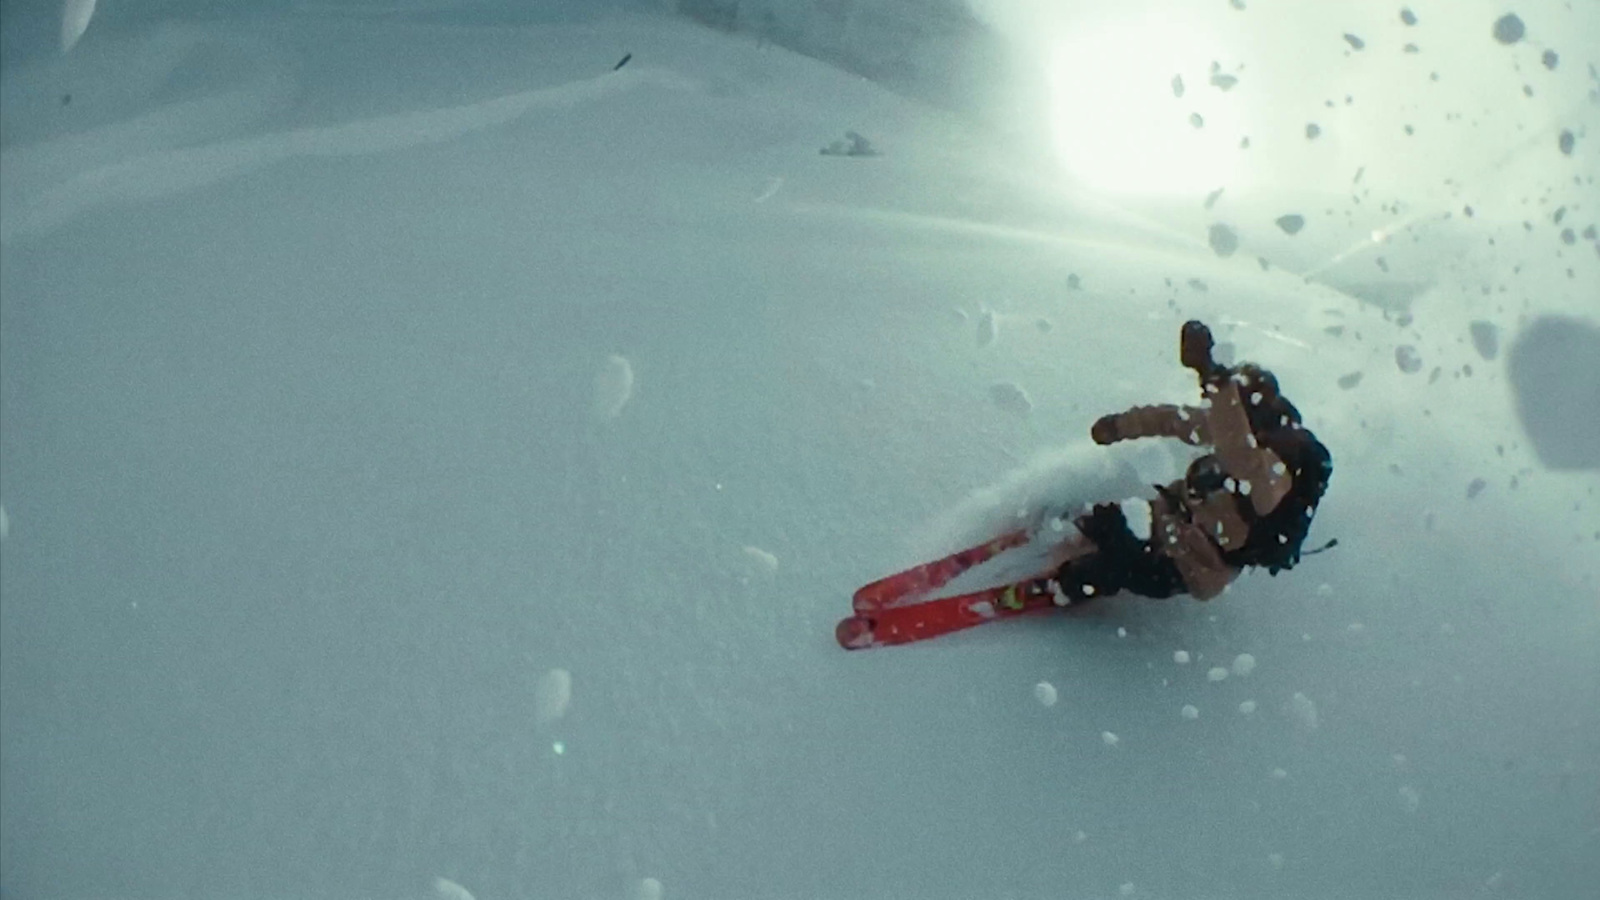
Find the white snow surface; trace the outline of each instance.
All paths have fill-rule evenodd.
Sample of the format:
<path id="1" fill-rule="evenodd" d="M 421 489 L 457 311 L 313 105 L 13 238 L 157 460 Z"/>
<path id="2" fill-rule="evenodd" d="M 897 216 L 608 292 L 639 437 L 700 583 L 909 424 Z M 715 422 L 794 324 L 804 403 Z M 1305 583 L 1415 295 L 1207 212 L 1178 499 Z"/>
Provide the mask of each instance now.
<path id="1" fill-rule="evenodd" d="M 1232 89 L 1182 59 L 1151 77 L 1173 115 L 1249 126 L 1240 179 L 1188 194 L 1099 195 L 1056 161 L 1041 88 L 980 120 L 786 50 L 782 25 L 806 10 L 804 39 L 860 49 L 896 21 L 968 21 L 960 3 L 743 4 L 726 30 L 697 24 L 723 5 L 679 1 L 679 16 L 568 4 L 290 4 L 253 12 L 100 6 L 70 55 L 59 52 L 62 4 L 7 6 L 0 86 L 0 481 L 8 530 L 0 565 L 0 892 L 7 896 L 419 897 L 441 884 L 482 897 L 1060 898 L 1147 897 L 1586 897 L 1600 875 L 1600 474 L 1582 448 L 1523 430 L 1531 393 L 1510 369 L 1524 334 L 1600 327 L 1600 256 L 1595 247 L 1600 9 L 1545 0 L 1517 4 L 1528 38 L 1496 45 L 1488 2 L 1422 6 L 1407 27 L 1391 3 L 1324 4 L 1290 29 L 1293 4 L 1195 5 Z M 1149 496 L 1193 451 L 1153 441 L 1098 448 L 1086 440 L 1095 417 L 1140 403 L 1195 402 L 1194 381 L 1175 362 L 1179 325 L 1205 319 L 1231 355 L 1267 364 L 1334 456 L 1334 477 L 1307 544 L 1340 543 L 1276 577 L 1250 571 L 1213 602 L 1108 597 L 914 646 L 845 653 L 832 635 L 860 584 L 1022 524 L 1042 528 L 1094 501 Z M 1030 37 L 1144 4 L 972 3 L 982 21 Z M 1032 574 L 1051 561 L 1041 540 L 951 586 Z M 1587 371 L 1585 344 L 1535 341 L 1554 371 Z M 1035 45 L 994 66 L 993 44 L 965 62 L 1024 81 Z M 941 31 L 879 69 L 929 72 Z M 877 157 L 821 155 L 846 130 L 868 138 Z M 1246 649 L 1266 662 L 1244 678 L 1205 681 Z M 1498 327 L 1506 349 L 1491 360 L 1473 343 L 1473 322 Z M 1557 405 L 1540 411 L 1571 439 L 1590 425 Z M 1214 223 L 1239 240 L 1226 259 L 1207 244 Z M 1028 399 L 1026 415 L 995 401 L 997 383 Z M 1426 361 L 1414 374 L 1393 364 L 1399 345 Z M 1071 685 L 1042 707 L 1034 685 Z"/>

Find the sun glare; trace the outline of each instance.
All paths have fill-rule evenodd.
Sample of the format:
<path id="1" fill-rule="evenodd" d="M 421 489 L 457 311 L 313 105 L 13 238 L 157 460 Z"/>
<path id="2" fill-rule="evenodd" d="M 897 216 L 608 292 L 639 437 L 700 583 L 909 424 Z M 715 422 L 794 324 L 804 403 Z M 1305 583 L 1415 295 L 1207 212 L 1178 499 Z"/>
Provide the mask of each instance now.
<path id="1" fill-rule="evenodd" d="M 1153 15 L 1077 29 L 1054 48 L 1049 69 L 1053 137 L 1063 163 L 1074 176 L 1098 190 L 1116 193 L 1181 193 L 1213 189 L 1227 183 L 1241 163 L 1242 124 L 1225 57 L 1218 45 L 1192 24 Z"/>

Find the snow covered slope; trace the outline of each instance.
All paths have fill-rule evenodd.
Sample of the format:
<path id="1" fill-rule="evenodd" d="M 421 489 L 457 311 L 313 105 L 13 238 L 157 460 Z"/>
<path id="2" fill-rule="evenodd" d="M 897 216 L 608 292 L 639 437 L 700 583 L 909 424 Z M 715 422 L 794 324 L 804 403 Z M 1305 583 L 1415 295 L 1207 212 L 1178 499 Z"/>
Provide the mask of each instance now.
<path id="1" fill-rule="evenodd" d="M 1403 307 L 1368 301 L 1306 271 L 1339 249 L 1218 252 L 1212 217 L 1111 201 L 1072 187 L 1052 155 L 772 46 L 661 17 L 518 27 L 326 20 L 187 23 L 85 37 L 66 59 L 6 73 L 0 197 L 0 494 L 7 519 L 0 565 L 0 888 L 7 896 L 654 897 L 1579 897 L 1600 878 L 1600 479 L 1585 444 L 1585 367 L 1600 294 L 1592 155 L 1557 183 L 1579 235 L 1571 245 L 1519 244 L 1510 214 L 1452 220 L 1474 249 L 1471 269 L 1441 251 Z M 924 646 L 846 655 L 831 637 L 853 587 L 921 557 L 931 530 L 951 535 L 1049 454 L 1072 453 L 1101 412 L 1192 396 L 1175 358 L 1179 324 L 1206 319 L 1236 355 L 1269 365 L 1335 455 L 1334 481 L 1312 535 L 1341 545 L 1276 578 L 1252 573 L 1215 603 L 1114 601 L 1052 620 L 997 624 Z M 1549 422 L 1570 463 L 1547 469 L 1518 419 L 1536 406 Z M 874 155 L 823 154 L 855 131 Z M 1281 216 L 1279 197 L 1258 192 L 1248 215 Z"/>

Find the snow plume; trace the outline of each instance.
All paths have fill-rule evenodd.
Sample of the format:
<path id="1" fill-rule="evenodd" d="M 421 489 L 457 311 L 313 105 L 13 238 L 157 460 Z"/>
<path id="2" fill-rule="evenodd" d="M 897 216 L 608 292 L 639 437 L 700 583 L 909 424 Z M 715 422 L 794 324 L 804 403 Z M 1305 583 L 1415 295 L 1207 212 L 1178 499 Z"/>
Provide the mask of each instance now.
<path id="1" fill-rule="evenodd" d="M 971 582 L 998 583 L 1025 578 L 1050 568 L 1049 553 L 1058 542 L 1048 539 L 1054 519 L 1067 519 L 1057 526 L 1064 537 L 1072 527 L 1070 520 L 1094 503 L 1154 497 L 1153 484 L 1164 484 L 1179 478 L 1196 451 L 1178 444 L 1144 442 L 1119 444 L 1107 447 L 1083 444 L 1046 451 L 987 486 L 978 489 L 914 534 L 911 551 L 916 560 L 934 559 L 1020 527 L 1043 530 L 1045 538 L 1005 554 L 974 572 L 974 578 L 952 582 L 950 592 L 959 592 Z"/>

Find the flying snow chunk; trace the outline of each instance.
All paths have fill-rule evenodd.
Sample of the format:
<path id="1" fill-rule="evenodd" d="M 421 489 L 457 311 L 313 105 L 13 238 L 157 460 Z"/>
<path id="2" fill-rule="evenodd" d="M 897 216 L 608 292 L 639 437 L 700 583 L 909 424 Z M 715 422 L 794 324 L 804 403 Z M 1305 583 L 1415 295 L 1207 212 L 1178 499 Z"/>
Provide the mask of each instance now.
<path id="1" fill-rule="evenodd" d="M 746 545 L 741 548 L 743 554 L 757 569 L 766 574 L 776 573 L 779 567 L 778 558 L 773 554 L 760 548 L 750 545 Z"/>
<path id="2" fill-rule="evenodd" d="M 1285 780 L 1288 778 L 1288 774 L 1286 770 L 1280 767 L 1281 768 L 1275 768 L 1271 771 L 1270 776 L 1273 780 Z"/>
<path id="3" fill-rule="evenodd" d="M 64 0 L 60 37 L 61 52 L 64 54 L 70 52 L 85 32 L 95 11 L 96 0 Z"/>
<path id="4" fill-rule="evenodd" d="M 985 309 L 981 314 L 978 321 L 977 342 L 978 347 L 986 347 L 991 345 L 997 340 L 999 331 L 998 318 L 994 311 Z"/>
<path id="5" fill-rule="evenodd" d="M 1207 673 L 1208 680 L 1212 682 L 1220 682 L 1229 677 L 1229 670 L 1221 666 L 1211 667 Z"/>
<path id="6" fill-rule="evenodd" d="M 1412 345 L 1401 345 L 1396 347 L 1395 354 L 1396 363 L 1400 370 L 1407 374 L 1413 374 L 1420 371 L 1424 364 L 1421 356 L 1416 347 Z"/>
<path id="7" fill-rule="evenodd" d="M 1308 730 L 1316 730 L 1319 725 L 1319 720 L 1317 708 L 1314 702 L 1303 693 L 1297 692 L 1292 697 L 1290 703 L 1291 714 L 1302 727 Z"/>
<path id="8" fill-rule="evenodd" d="M 1497 357 L 1499 350 L 1499 329 L 1495 324 L 1482 320 L 1475 320 L 1470 324 L 1469 329 L 1472 342 L 1479 355 L 1486 361 L 1492 361 Z"/>
<path id="9" fill-rule="evenodd" d="M 1238 250 L 1239 240 L 1235 231 L 1226 224 L 1217 223 L 1210 226 L 1208 230 L 1208 243 L 1217 256 L 1225 258 L 1231 256 Z"/>
<path id="10" fill-rule="evenodd" d="M 1398 790 L 1403 808 L 1409 813 L 1414 813 L 1420 808 L 1420 793 L 1415 787 L 1408 785 L 1402 785 Z"/>
<path id="11" fill-rule="evenodd" d="M 1184 650 L 1178 650 L 1173 653 L 1173 658 L 1174 662 L 1181 665 L 1188 664 L 1191 660 L 1190 654 Z"/>
<path id="12" fill-rule="evenodd" d="M 1034 686 L 1033 695 L 1037 702 L 1046 707 L 1052 707 L 1058 702 L 1058 691 L 1049 681 L 1041 681 Z"/>
<path id="13" fill-rule="evenodd" d="M 1304 228 L 1305 221 L 1304 216 L 1297 214 L 1287 214 L 1276 218 L 1275 223 L 1282 231 L 1291 236 L 1295 235 Z"/>
<path id="14" fill-rule="evenodd" d="M 1238 708 L 1240 713 L 1244 715 L 1252 715 L 1258 706 L 1254 700 L 1245 700 L 1240 703 Z"/>
<path id="15" fill-rule="evenodd" d="M 608 421 L 616 418 L 631 398 L 634 388 L 635 377 L 631 364 L 625 357 L 613 354 L 609 356 L 594 380 L 594 395 L 593 410 L 595 418 L 600 421 Z"/>
<path id="16" fill-rule="evenodd" d="M 1197 707 L 1193 705 L 1184 705 L 1181 710 L 1182 717 L 1188 720 L 1196 720 L 1199 716 L 1199 711 Z"/>
<path id="17" fill-rule="evenodd" d="M 1103 731 L 1101 737 L 1104 743 L 1108 746 L 1115 746 L 1120 742 L 1120 738 L 1115 734 L 1109 731 Z"/>
<path id="18" fill-rule="evenodd" d="M 0 541 L 3 541 L 7 536 L 9 532 L 9 518 L 2 504 L 0 504 Z"/>
<path id="19" fill-rule="evenodd" d="M 1510 45 L 1518 42 L 1525 36 L 1525 27 L 1520 17 L 1513 13 L 1507 13 L 1495 21 L 1493 28 L 1493 35 L 1495 40 L 1504 45 Z"/>
<path id="20" fill-rule="evenodd" d="M 536 687 L 535 700 L 535 721 L 541 725 L 553 723 L 564 716 L 570 704 L 572 695 L 572 678 L 569 671 L 561 668 L 555 668 L 542 675 Z"/>
<path id="21" fill-rule="evenodd" d="M 1147 500 L 1137 497 L 1124 499 L 1121 503 L 1129 531 L 1141 542 L 1149 540 L 1153 518 L 1153 512 Z"/>
<path id="22" fill-rule="evenodd" d="M 662 900 L 664 893 L 664 887 L 658 879 L 651 877 L 645 877 L 636 885 L 635 900 Z"/>
<path id="23" fill-rule="evenodd" d="M 1275 869 L 1282 869 L 1284 862 L 1284 856 L 1280 853 L 1270 853 L 1267 858 L 1270 865 Z"/>
<path id="24" fill-rule="evenodd" d="M 1256 661 L 1252 654 L 1244 653 L 1238 655 L 1234 660 L 1232 664 L 1232 670 L 1233 674 L 1243 677 L 1251 674 L 1256 666 Z"/>
<path id="25" fill-rule="evenodd" d="M 990 397 L 997 407 L 1008 412 L 1020 415 L 1027 415 L 1033 408 L 1033 402 L 1024 389 L 1015 383 L 1009 382 L 998 382 L 990 386 L 989 391 Z"/>
<path id="26" fill-rule="evenodd" d="M 439 900 L 474 900 L 473 895 L 464 887 L 446 878 L 437 877 L 433 884 L 435 897 Z"/>
<path id="27" fill-rule="evenodd" d="M 1119 888 L 1119 895 L 1123 897 L 1130 897 L 1134 894 L 1136 889 L 1134 884 L 1131 882 L 1123 883 Z"/>

